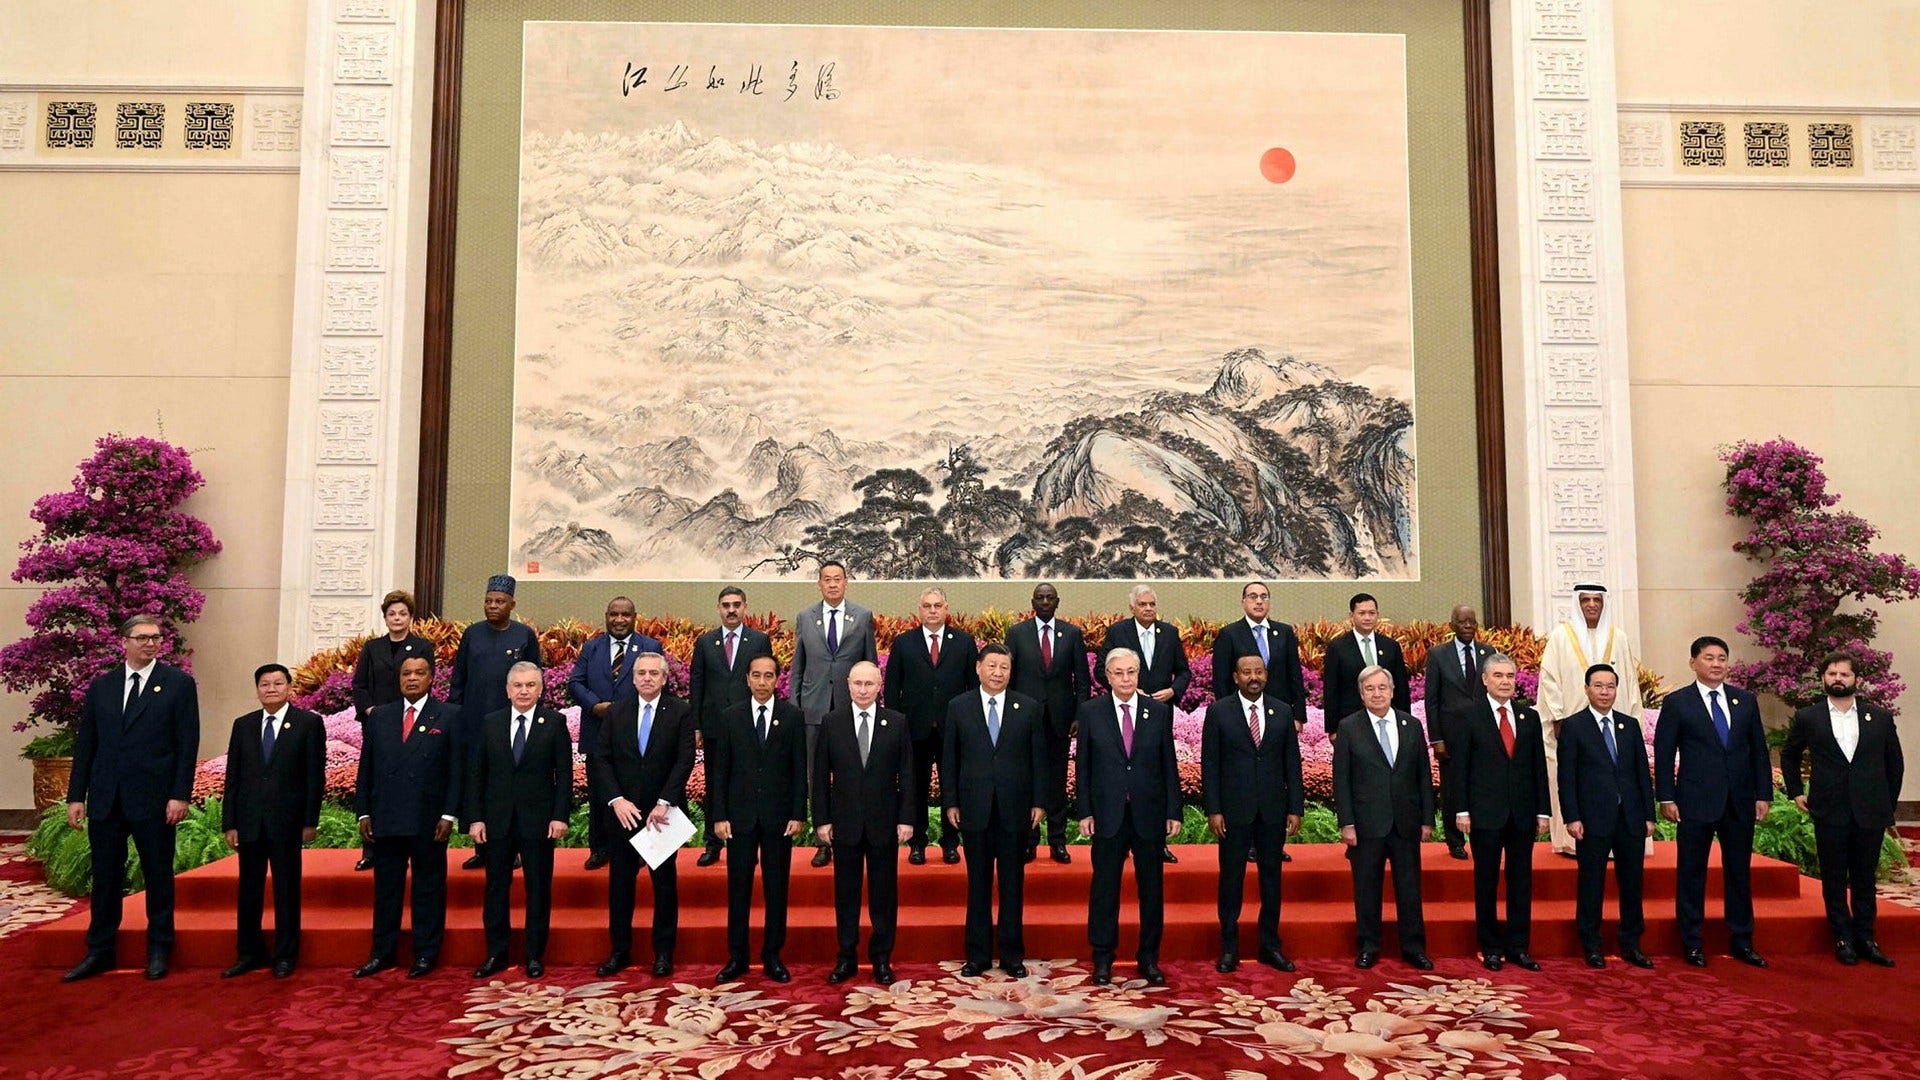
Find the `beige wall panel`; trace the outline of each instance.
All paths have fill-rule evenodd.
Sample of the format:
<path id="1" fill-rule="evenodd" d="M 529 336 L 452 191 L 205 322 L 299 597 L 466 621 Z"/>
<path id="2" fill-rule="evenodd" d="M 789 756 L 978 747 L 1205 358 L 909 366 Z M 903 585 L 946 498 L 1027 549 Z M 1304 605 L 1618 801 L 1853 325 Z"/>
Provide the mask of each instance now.
<path id="1" fill-rule="evenodd" d="M 295 86 L 302 84 L 308 4 L 301 0 L 0 0 L 0 78 L 14 82 Z"/>
<path id="2" fill-rule="evenodd" d="M 1914 42 L 1920 41 L 1920 3 L 1915 0 L 1849 0 L 1839 5 L 1802 0 L 1614 0 L 1616 69 L 1622 101 L 1778 104 L 1858 103 L 1879 104 L 1920 101 L 1920 66 L 1913 63 Z"/>

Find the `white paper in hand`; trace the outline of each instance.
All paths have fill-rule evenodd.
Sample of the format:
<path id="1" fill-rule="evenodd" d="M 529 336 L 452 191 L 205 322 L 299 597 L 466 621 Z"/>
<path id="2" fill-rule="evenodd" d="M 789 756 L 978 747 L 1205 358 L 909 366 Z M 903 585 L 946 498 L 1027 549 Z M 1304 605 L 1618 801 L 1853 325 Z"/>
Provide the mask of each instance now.
<path id="1" fill-rule="evenodd" d="M 696 827 L 678 806 L 669 806 L 665 823 L 657 827 L 645 825 L 631 837 L 629 842 L 650 868 L 657 869 L 693 836 Z"/>

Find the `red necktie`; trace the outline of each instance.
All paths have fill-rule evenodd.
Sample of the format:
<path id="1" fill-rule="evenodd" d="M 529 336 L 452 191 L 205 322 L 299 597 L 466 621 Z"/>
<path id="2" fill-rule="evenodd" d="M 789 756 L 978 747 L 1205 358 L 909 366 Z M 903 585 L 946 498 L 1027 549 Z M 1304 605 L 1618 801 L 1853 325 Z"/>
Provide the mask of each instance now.
<path id="1" fill-rule="evenodd" d="M 1053 653 L 1050 641 L 1051 636 L 1050 625 L 1041 627 L 1040 642 L 1040 652 L 1044 668 L 1051 668 L 1053 661 Z"/>
<path id="2" fill-rule="evenodd" d="M 407 740 L 414 726 L 416 711 L 414 706 L 410 705 L 406 708 L 405 717 L 405 721 L 402 732 L 402 739 L 403 743 Z"/>
<path id="3" fill-rule="evenodd" d="M 1503 705 L 1498 709 L 1500 730 L 1507 757 L 1512 758 L 1515 745 L 1515 733 L 1510 721 L 1507 707 Z"/>
<path id="4" fill-rule="evenodd" d="M 940 634 L 936 632 L 929 637 L 929 651 L 931 664 L 937 666 L 939 659 L 940 648 L 939 650 Z"/>
<path id="5" fill-rule="evenodd" d="M 1249 706 L 1249 723 L 1252 740 L 1257 749 L 1260 746 L 1263 732 L 1259 705 L 1256 703 Z"/>

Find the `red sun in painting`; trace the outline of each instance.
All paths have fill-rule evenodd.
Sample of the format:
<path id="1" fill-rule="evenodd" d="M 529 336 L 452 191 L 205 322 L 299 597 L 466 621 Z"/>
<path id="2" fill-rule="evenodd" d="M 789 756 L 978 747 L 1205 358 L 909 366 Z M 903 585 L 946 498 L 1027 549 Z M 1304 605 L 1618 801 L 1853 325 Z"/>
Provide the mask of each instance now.
<path id="1" fill-rule="evenodd" d="M 1296 161 L 1293 154 L 1285 148 L 1275 147 L 1265 151 L 1260 159 L 1259 166 L 1261 174 L 1270 182 L 1276 184 L 1284 184 L 1294 176 L 1296 169 Z"/>

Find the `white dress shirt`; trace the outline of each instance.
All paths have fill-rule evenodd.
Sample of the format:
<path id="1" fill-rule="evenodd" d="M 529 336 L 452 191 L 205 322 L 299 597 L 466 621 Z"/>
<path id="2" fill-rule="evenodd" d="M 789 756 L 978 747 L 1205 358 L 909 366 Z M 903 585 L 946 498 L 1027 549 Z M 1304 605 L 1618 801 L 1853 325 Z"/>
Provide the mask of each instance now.
<path id="1" fill-rule="evenodd" d="M 268 713 L 263 709 L 260 734 L 263 740 L 269 724 L 274 725 L 276 738 L 284 733 L 287 713 L 289 706 L 284 702 L 276 712 Z"/>
<path id="2" fill-rule="evenodd" d="M 1860 731 L 1859 720 L 1859 709 L 1853 704 L 1853 699 L 1849 699 L 1849 706 L 1844 712 L 1834 707 L 1833 699 L 1829 697 L 1828 702 L 1831 725 L 1834 737 L 1841 751 L 1848 761 L 1852 763 L 1858 744 Z"/>
<path id="3" fill-rule="evenodd" d="M 140 685 L 143 691 L 151 686 L 153 673 L 158 663 L 150 660 L 145 667 L 136 670 L 126 666 L 123 678 L 123 708 L 128 704 L 133 686 L 133 677 L 137 675 L 140 680 Z"/>
<path id="4" fill-rule="evenodd" d="M 1397 718 L 1391 711 L 1386 714 L 1372 714 L 1369 710 L 1367 714 L 1369 723 L 1377 738 L 1381 730 L 1381 721 L 1386 720 L 1386 737 L 1383 747 L 1390 761 L 1397 763 L 1398 752 Z"/>

